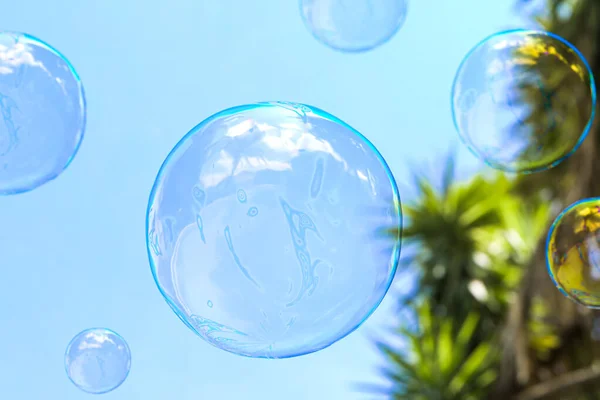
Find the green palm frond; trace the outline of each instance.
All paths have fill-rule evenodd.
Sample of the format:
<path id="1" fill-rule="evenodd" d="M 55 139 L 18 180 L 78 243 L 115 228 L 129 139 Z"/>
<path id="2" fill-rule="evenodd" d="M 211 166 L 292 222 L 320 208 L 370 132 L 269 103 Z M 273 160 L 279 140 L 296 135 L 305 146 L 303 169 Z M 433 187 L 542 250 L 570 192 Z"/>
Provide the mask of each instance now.
<path id="1" fill-rule="evenodd" d="M 510 299 L 511 294 L 518 284 L 524 266 L 531 256 L 539 239 L 546 229 L 550 214 L 550 205 L 541 201 L 533 201 L 528 204 L 514 194 L 514 182 L 501 173 L 490 178 L 480 174 L 464 184 L 452 180 L 453 158 L 449 157 L 443 176 L 442 190 L 437 190 L 428 178 L 417 177 L 418 196 L 415 202 L 403 205 L 403 213 L 406 222 L 402 234 L 403 244 L 418 249 L 410 259 L 411 265 L 403 264 L 403 268 L 416 267 L 418 272 L 417 295 L 406 299 L 408 303 L 427 298 L 436 312 L 442 311 L 462 318 L 473 308 L 485 314 L 485 318 L 500 322 Z"/>
<path id="2" fill-rule="evenodd" d="M 528 333 L 529 345 L 536 353 L 539 360 L 548 360 L 551 351 L 559 347 L 561 343 L 559 335 L 557 334 L 555 326 L 551 324 L 546 320 L 553 314 L 542 298 L 538 296 L 533 299 L 530 316 L 528 323 Z"/>
<path id="3" fill-rule="evenodd" d="M 398 333 L 408 340 L 409 346 L 408 355 L 399 352 L 389 345 L 382 342 L 377 343 L 378 347 L 388 360 L 388 366 L 383 370 L 383 374 L 390 384 L 390 387 L 371 387 L 369 391 L 388 393 L 391 399 L 400 400 L 408 399 L 415 400 L 451 400 L 480 399 L 495 379 L 498 356 L 498 349 L 492 340 L 477 343 L 474 339 L 480 323 L 480 317 L 475 313 L 470 313 L 460 326 L 456 326 L 451 317 L 435 317 L 427 303 L 419 306 L 417 316 L 418 322 L 416 330 L 401 326 Z"/>

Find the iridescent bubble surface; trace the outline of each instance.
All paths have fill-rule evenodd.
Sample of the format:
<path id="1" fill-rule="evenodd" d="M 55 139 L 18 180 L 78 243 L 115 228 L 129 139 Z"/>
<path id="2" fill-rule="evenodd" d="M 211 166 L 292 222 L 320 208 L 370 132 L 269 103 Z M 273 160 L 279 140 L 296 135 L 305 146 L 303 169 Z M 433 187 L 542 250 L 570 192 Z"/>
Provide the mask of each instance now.
<path id="1" fill-rule="evenodd" d="M 498 33 L 487 38 L 472 49 L 462 62 L 456 75 L 452 91 L 452 109 L 455 125 L 462 140 L 475 155 L 492 167 L 505 171 L 529 173 L 544 170 L 557 165 L 577 149 L 588 133 L 595 113 L 596 95 L 594 80 L 588 63 L 577 49 L 563 39 L 551 33 L 527 30 L 513 30 Z"/>
<path id="2" fill-rule="evenodd" d="M 93 394 L 101 394 L 109 392 L 120 386 L 128 376 L 131 364 L 131 355 L 129 347 L 123 338 L 111 330 L 103 328 L 92 328 L 81 332 L 72 339 L 67 348 L 65 355 L 65 366 L 68 377 L 82 391 Z"/>
<path id="3" fill-rule="evenodd" d="M 396 183 L 384 159 L 368 140 L 348 125 L 322 110 L 304 105 L 278 102 L 239 106 L 213 115 L 190 131 L 176 146 L 162 165 L 150 197 L 147 218 L 147 244 L 153 274 L 160 291 L 174 311 L 190 329 L 214 346 L 233 353 L 256 358 L 282 358 L 302 355 L 325 348 L 355 330 L 378 306 L 389 288 L 399 257 L 400 239 L 381 236 L 380 227 L 401 228 L 400 204 Z"/>
<path id="4" fill-rule="evenodd" d="M 600 308 L 600 198 L 590 198 L 576 202 L 564 210 L 555 220 L 550 230 L 547 241 L 547 264 L 549 274 L 560 291 L 566 296 L 578 303 L 591 308 Z"/>
<path id="5" fill-rule="evenodd" d="M 32 36 L 20 33 L 0 32 L 0 195 L 16 194 L 29 191 L 57 177 L 69 164 L 79 148 L 84 133 L 86 108 L 83 88 L 79 78 L 69 61 L 51 46 Z"/>
<path id="6" fill-rule="evenodd" d="M 300 8 L 305 25 L 317 40 L 336 50 L 346 52 L 364 52 L 380 46 L 392 38 L 403 25 L 407 14 L 407 0 L 300 0 Z"/>

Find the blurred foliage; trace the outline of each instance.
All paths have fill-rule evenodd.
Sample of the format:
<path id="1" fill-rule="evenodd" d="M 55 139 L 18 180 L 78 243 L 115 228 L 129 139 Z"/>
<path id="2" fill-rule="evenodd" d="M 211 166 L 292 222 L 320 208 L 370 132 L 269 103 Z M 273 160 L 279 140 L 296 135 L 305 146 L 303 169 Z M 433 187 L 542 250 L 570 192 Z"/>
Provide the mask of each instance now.
<path id="1" fill-rule="evenodd" d="M 451 315 L 461 319 L 474 310 L 481 313 L 485 326 L 493 330 L 502 322 L 512 294 L 520 281 L 524 265 L 529 261 L 539 238 L 543 233 L 550 216 L 550 205 L 540 196 L 531 199 L 526 203 L 512 193 L 513 182 L 501 173 L 489 178 L 477 176 L 467 183 L 454 182 L 452 170 L 454 163 L 454 158 L 449 156 L 444 173 L 444 182 L 441 190 L 436 190 L 430 180 L 421 176 L 415 177 L 418 194 L 416 202 L 403 205 L 403 211 L 406 221 L 402 234 L 404 245 L 414 245 L 418 250 L 414 256 L 405 260 L 401 268 L 417 268 L 418 276 L 414 295 L 405 299 L 405 307 L 415 302 L 428 301 L 437 315 Z"/>
<path id="2" fill-rule="evenodd" d="M 415 178 L 418 194 L 415 202 L 403 205 L 403 213 L 406 219 L 402 234 L 405 245 L 414 245 L 418 250 L 413 256 L 405 260 L 401 268 L 415 268 L 418 272 L 414 293 L 402 300 L 402 306 L 413 311 L 418 328 L 413 330 L 403 325 L 393 333 L 409 342 L 409 352 L 405 354 L 382 342 L 377 345 L 388 361 L 382 372 L 393 388 L 387 391 L 391 399 L 483 399 L 497 375 L 499 347 L 498 334 L 522 276 L 523 270 L 531 258 L 539 238 L 545 231 L 550 215 L 550 204 L 541 196 L 533 196 L 525 202 L 514 193 L 514 181 L 501 174 L 486 177 L 479 175 L 466 182 L 455 182 L 453 172 L 454 158 L 449 156 L 444 170 L 442 187 L 438 191 L 427 177 L 419 176 Z M 559 339 L 545 322 L 547 310 L 540 305 L 530 325 L 533 344 L 540 354 L 547 354 L 558 345 Z"/>
<path id="3" fill-rule="evenodd" d="M 389 361 L 389 366 L 383 369 L 383 375 L 390 381 L 394 383 L 391 389 L 373 387 L 372 391 L 378 392 L 385 391 L 393 400 L 476 400 L 484 398 L 486 392 L 497 377 L 496 365 L 498 360 L 498 349 L 491 340 L 477 343 L 475 335 L 481 320 L 476 312 L 469 313 L 462 323 L 457 325 L 452 317 L 439 318 L 434 315 L 426 302 L 416 307 L 417 328 L 399 327 L 397 333 L 408 340 L 409 354 L 405 355 L 381 341 L 376 345 Z"/>
<path id="4" fill-rule="evenodd" d="M 517 0 L 518 11 L 527 10 L 531 13 L 531 18 L 538 22 L 541 28 L 556 34 L 573 44 L 584 54 L 596 78 L 600 76 L 599 72 L 600 64 L 600 47 L 597 40 L 600 33 L 600 0 L 550 0 L 546 1 L 532 0 Z M 573 157 L 544 173 L 525 175 L 518 177 L 517 191 L 525 197 L 542 189 L 547 190 L 551 197 L 560 200 L 565 207 L 571 200 L 568 193 L 588 183 L 578 178 L 582 171 L 582 162 L 585 158 L 581 150 Z M 544 118 L 547 114 L 544 110 L 544 104 L 525 93 L 521 93 L 522 99 L 530 103 L 534 113 L 530 118 L 531 122 L 540 126 L 545 126 Z M 570 85 L 564 85 L 567 90 L 559 91 L 555 101 L 565 103 L 579 97 L 577 93 L 569 93 Z M 560 88 L 565 77 L 557 71 L 554 76 L 549 77 L 555 87 Z M 582 122 L 572 120 L 562 124 L 562 129 L 573 129 L 573 126 Z M 588 139 L 585 147 L 597 151 L 597 140 L 590 144 Z M 598 129 L 593 127 L 590 135 L 598 135 Z M 594 188 L 582 188 L 586 191 L 596 191 L 600 184 Z M 583 112 L 579 117 L 586 118 Z"/>
<path id="5" fill-rule="evenodd" d="M 560 337 L 558 336 L 554 327 L 548 320 L 552 312 L 542 298 L 538 297 L 535 297 L 532 306 L 532 314 L 531 318 L 528 322 L 529 340 L 530 347 L 536 352 L 536 356 L 542 360 L 548 360 L 550 357 L 551 351 L 557 349 L 560 345 Z"/>
<path id="6" fill-rule="evenodd" d="M 413 293 L 401 299 L 402 307 L 410 312 L 417 326 L 411 330 L 406 321 L 392 333 L 408 343 L 406 351 L 397 349 L 381 340 L 376 343 L 386 361 L 381 373 L 389 385 L 367 387 L 371 391 L 385 394 L 389 399 L 434 400 L 476 399 L 561 400 L 599 400 L 600 368 L 593 367 L 600 358 L 600 334 L 592 326 L 598 319 L 597 313 L 578 308 L 555 289 L 547 276 L 543 259 L 546 233 L 551 219 L 569 203 L 584 197 L 600 196 L 598 127 L 594 124 L 585 142 L 573 156 L 550 170 L 539 173 L 508 177 L 500 174 L 489 176 L 479 175 L 466 182 L 454 181 L 454 160 L 450 157 L 441 175 L 444 183 L 437 189 L 431 178 L 417 175 L 415 181 L 418 193 L 413 203 L 403 205 L 405 227 L 403 233 L 403 253 L 408 247 L 416 250 L 400 267 L 417 271 L 417 282 Z M 527 14 L 543 29 L 557 34 L 576 46 L 585 56 L 596 77 L 600 77 L 600 0 L 515 0 L 519 14 Z M 551 94 L 540 96 L 535 85 L 522 85 L 513 100 L 528 103 L 531 113 L 526 121 L 535 133 L 549 128 L 547 96 L 553 95 L 552 106 L 571 110 L 578 95 L 569 92 L 570 85 L 561 74 L 550 72 L 540 84 L 557 88 Z M 570 112 L 560 129 L 571 129 L 582 124 L 578 118 L 586 118 L 585 112 Z M 547 135 L 547 145 L 559 135 Z"/>

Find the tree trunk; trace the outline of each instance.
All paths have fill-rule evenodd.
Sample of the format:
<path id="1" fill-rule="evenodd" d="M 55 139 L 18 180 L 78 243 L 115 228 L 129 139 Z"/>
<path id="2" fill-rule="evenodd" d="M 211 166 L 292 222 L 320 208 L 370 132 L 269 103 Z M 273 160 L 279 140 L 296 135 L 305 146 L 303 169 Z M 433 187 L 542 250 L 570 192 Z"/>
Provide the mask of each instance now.
<path id="1" fill-rule="evenodd" d="M 503 351 L 499 378 L 492 399 L 497 400 L 511 398 L 526 388 L 557 376 L 569 364 L 568 359 L 573 356 L 570 344 L 574 339 L 591 353 L 600 354 L 600 343 L 593 340 L 590 333 L 593 313 L 588 309 L 577 305 L 559 292 L 548 275 L 546 264 L 546 237 L 542 237 L 539 242 L 531 265 L 525 273 L 520 289 L 510 309 L 503 334 L 502 345 Z M 598 162 L 598 125 L 595 123 L 587 139 L 575 155 L 569 160 L 568 177 L 573 177 L 573 183 L 564 194 L 564 204 L 570 204 L 580 199 L 600 195 L 600 162 Z M 542 297 L 552 313 L 552 318 L 549 322 L 556 328 L 561 340 L 561 346 L 553 355 L 551 365 L 543 365 L 532 352 L 529 345 L 529 337 L 527 329 L 532 301 L 537 296 Z M 542 368 L 549 372 L 545 378 L 540 373 Z"/>
<path id="2" fill-rule="evenodd" d="M 527 399 L 568 399 L 566 395 L 557 395 L 556 390 L 540 390 L 556 384 L 569 377 L 568 372 L 582 367 L 573 365 L 574 358 L 585 359 L 589 368 L 594 359 L 600 359 L 600 342 L 592 340 L 591 329 L 595 312 L 575 304 L 560 293 L 548 276 L 546 265 L 546 237 L 542 237 L 539 242 L 531 264 L 525 273 L 521 286 L 509 311 L 503 332 L 501 369 L 492 399 L 504 400 L 508 398 Z M 563 207 L 583 198 L 600 196 L 600 169 L 599 150 L 600 126 L 596 119 L 588 136 L 579 150 L 556 171 L 544 172 L 521 178 L 525 186 L 531 181 L 531 187 L 551 187 L 557 192 Z M 554 19 L 551 31 L 575 44 L 588 60 L 596 78 L 600 78 L 600 47 L 597 41 L 600 30 L 600 2 L 596 0 L 580 0 L 578 11 L 567 20 Z M 552 354 L 550 361 L 541 362 L 533 353 L 529 344 L 528 324 L 532 302 L 536 296 L 540 296 L 552 311 L 550 323 L 554 326 L 561 339 L 560 347 Z M 556 8 L 563 1 L 551 0 L 549 6 Z M 583 379 L 578 384 L 588 383 Z M 597 106 L 596 115 L 600 111 Z"/>

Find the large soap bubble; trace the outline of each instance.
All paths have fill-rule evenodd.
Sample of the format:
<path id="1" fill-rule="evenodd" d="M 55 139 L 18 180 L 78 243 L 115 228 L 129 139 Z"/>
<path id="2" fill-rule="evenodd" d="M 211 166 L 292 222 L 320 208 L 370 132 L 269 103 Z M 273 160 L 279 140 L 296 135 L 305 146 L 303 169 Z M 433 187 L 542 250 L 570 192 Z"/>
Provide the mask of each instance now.
<path id="1" fill-rule="evenodd" d="M 390 286 L 399 257 L 400 239 L 380 236 L 380 227 L 391 227 L 400 232 L 401 214 L 396 183 L 383 158 L 368 140 L 348 125 L 324 111 L 304 105 L 287 103 L 260 103 L 228 109 L 210 117 L 190 131 L 175 147 L 162 165 L 150 196 L 147 219 L 147 244 L 153 275 L 161 292 L 174 311 L 189 328 L 214 346 L 236 354 L 260 358 L 282 358 L 302 355 L 325 348 L 355 330 L 379 305 Z"/>
<path id="2" fill-rule="evenodd" d="M 38 39 L 25 34 L 5 32 L 0 32 L 0 195 L 16 194 L 29 191 L 57 177 L 69 164 L 77 152 L 84 134 L 85 120 L 85 102 L 83 88 L 78 76 L 69 62 L 55 49 Z"/>
<path id="3" fill-rule="evenodd" d="M 495 34 L 482 41 L 465 57 L 456 75 L 452 91 L 452 108 L 455 125 L 462 139 L 473 153 L 492 167 L 505 171 L 529 173 L 547 169 L 558 164 L 577 149 L 588 133 L 595 113 L 596 95 L 594 79 L 588 63 L 577 49 L 563 39 L 551 33 L 526 30 L 513 30 Z"/>
<path id="4" fill-rule="evenodd" d="M 300 0 L 300 7 L 304 22 L 315 38 L 326 45 L 336 50 L 346 52 L 364 52 L 380 46 L 392 38 L 404 23 L 407 11 L 407 0 Z"/>
<path id="5" fill-rule="evenodd" d="M 131 355 L 129 347 L 123 338 L 111 330 L 103 328 L 93 328 L 82 331 L 73 338 L 67 348 L 65 355 L 65 366 L 68 377 L 82 391 L 93 394 L 101 394 L 109 392 L 120 386 L 128 376 L 131 364 Z"/>

